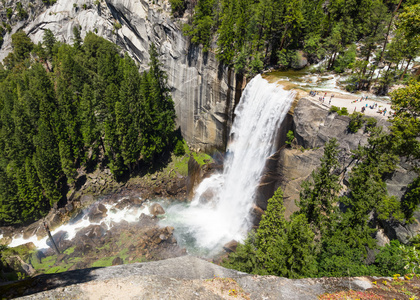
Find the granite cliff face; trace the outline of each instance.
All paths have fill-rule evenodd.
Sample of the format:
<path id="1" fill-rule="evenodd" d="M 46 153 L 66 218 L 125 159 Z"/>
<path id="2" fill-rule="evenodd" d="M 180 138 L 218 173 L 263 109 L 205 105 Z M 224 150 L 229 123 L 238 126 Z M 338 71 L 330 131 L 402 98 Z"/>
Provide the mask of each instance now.
<path id="1" fill-rule="evenodd" d="M 88 0 L 59 0 L 51 7 L 45 7 L 40 0 L 21 1 L 26 8 L 30 7 L 34 12 L 25 20 L 15 22 L 11 32 L 4 35 L 4 43 L 0 52 L 0 61 L 11 51 L 11 34 L 22 28 L 35 43 L 41 42 L 45 29 L 50 29 L 59 41 L 72 43 L 73 34 L 72 30 L 74 26 L 81 26 L 82 39 L 87 32 L 92 31 L 118 45 L 138 62 L 140 70 L 148 69 L 149 56 L 148 51 L 151 43 L 155 43 L 161 55 L 160 59 L 168 76 L 168 81 L 175 103 L 178 123 L 185 139 L 194 147 L 208 150 L 213 148 L 224 149 L 233 117 L 233 110 L 235 102 L 239 101 L 243 80 L 235 75 L 233 71 L 217 62 L 213 52 L 203 53 L 200 47 L 191 45 L 186 37 L 182 35 L 181 24 L 171 19 L 169 1 L 113 0 L 98 1 Z"/>

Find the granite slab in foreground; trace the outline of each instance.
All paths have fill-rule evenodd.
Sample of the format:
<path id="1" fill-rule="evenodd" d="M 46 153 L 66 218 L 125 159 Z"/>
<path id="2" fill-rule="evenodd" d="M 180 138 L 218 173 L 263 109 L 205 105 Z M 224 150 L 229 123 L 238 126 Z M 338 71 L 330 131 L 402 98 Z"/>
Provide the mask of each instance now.
<path id="1" fill-rule="evenodd" d="M 95 268 L 71 271 L 57 274 L 40 275 L 31 279 L 17 282 L 8 285 L 0 286 L 0 294 L 7 299 L 22 297 L 21 299 L 162 299 L 298 299 L 317 299 L 318 295 L 328 292 L 333 292 L 350 289 L 358 291 L 362 291 L 372 287 L 370 281 L 365 278 L 342 278 L 290 279 L 273 276 L 256 276 L 224 268 L 207 261 L 191 256 L 184 256 L 165 260 L 145 263 L 138 263 L 102 268 Z"/>

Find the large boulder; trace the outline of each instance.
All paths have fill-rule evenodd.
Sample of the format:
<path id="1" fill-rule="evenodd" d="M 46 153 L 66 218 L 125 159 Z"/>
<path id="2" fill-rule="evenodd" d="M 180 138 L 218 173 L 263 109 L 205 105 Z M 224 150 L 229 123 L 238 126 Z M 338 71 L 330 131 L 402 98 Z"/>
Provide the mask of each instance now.
<path id="1" fill-rule="evenodd" d="M 159 215 L 161 215 L 165 214 L 165 211 L 161 205 L 157 203 L 153 203 L 149 208 L 149 213 L 155 217 Z"/>
<path id="2" fill-rule="evenodd" d="M 97 223 L 105 217 L 106 217 L 107 213 L 107 209 L 106 208 L 103 204 L 99 203 L 98 205 L 94 205 L 91 209 L 88 214 L 89 221 L 93 223 Z"/>

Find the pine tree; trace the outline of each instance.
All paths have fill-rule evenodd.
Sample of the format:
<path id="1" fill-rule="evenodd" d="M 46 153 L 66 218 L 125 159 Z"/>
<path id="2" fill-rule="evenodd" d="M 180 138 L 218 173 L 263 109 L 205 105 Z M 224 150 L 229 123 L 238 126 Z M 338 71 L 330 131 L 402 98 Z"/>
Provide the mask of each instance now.
<path id="1" fill-rule="evenodd" d="M 305 215 L 309 223 L 322 233 L 330 230 L 334 224 L 337 212 L 336 205 L 338 201 L 338 194 L 341 188 L 338 175 L 334 173 L 339 168 L 338 157 L 338 144 L 336 139 L 330 139 L 325 145 L 324 154 L 321 160 L 321 165 L 319 169 L 313 172 L 310 179 L 303 182 L 300 194 L 300 202 L 297 204 L 300 209 L 300 213 Z"/>

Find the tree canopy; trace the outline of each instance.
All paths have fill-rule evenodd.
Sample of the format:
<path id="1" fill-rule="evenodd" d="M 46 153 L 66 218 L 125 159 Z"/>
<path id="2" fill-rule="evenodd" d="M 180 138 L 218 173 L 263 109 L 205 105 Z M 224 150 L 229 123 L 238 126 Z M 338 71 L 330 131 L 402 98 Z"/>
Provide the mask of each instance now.
<path id="1" fill-rule="evenodd" d="M 22 223 L 37 219 L 46 213 L 50 207 L 65 197 L 66 186 L 73 184 L 78 175 L 78 170 L 94 168 L 107 165 L 117 180 L 142 168 L 147 168 L 155 163 L 163 152 L 172 148 L 175 125 L 174 105 L 166 81 L 166 75 L 159 61 L 159 53 L 153 44 L 150 48 L 150 71 L 141 73 L 133 60 L 127 56 L 122 56 L 115 45 L 89 32 L 81 41 L 79 29 L 75 27 L 74 46 L 58 43 L 50 30 L 45 31 L 42 45 L 35 46 L 22 30 L 12 36 L 14 50 L 5 61 L 6 69 L 0 80 L 0 224 Z M 52 63 L 52 69 L 45 63 L 46 59 Z"/>

